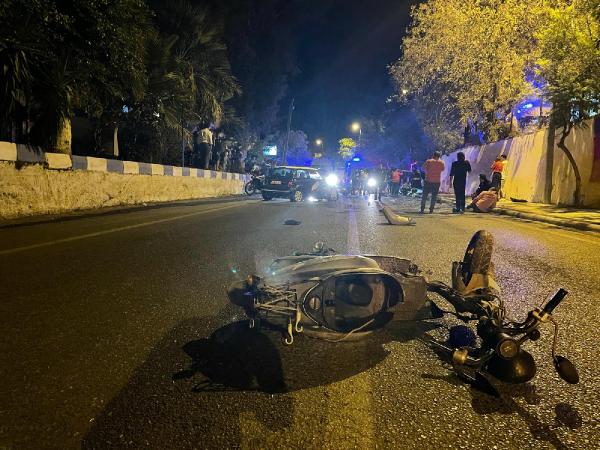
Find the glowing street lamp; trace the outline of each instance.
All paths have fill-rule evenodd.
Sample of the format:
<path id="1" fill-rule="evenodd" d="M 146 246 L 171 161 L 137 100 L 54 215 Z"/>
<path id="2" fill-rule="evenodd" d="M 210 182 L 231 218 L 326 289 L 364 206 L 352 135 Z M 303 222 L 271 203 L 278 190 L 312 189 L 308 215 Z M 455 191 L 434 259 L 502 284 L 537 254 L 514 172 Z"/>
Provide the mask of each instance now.
<path id="1" fill-rule="evenodd" d="M 359 136 L 357 148 L 359 150 L 361 146 L 361 142 L 362 132 L 361 125 L 359 122 L 355 122 L 351 124 L 351 130 L 356 133 L 357 131 L 359 135 Z"/>

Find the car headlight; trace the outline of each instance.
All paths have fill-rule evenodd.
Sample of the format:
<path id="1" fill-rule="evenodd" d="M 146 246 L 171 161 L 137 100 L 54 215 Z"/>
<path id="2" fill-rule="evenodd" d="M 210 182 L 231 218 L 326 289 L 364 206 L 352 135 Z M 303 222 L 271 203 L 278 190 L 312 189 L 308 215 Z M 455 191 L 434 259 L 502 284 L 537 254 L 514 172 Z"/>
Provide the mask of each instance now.
<path id="1" fill-rule="evenodd" d="M 374 178 L 369 178 L 367 182 L 368 187 L 373 187 L 377 186 L 377 180 Z"/>
<path id="2" fill-rule="evenodd" d="M 327 185 L 333 187 L 338 185 L 339 181 L 339 179 L 337 175 L 333 174 L 329 174 L 326 178 L 325 180 Z"/>

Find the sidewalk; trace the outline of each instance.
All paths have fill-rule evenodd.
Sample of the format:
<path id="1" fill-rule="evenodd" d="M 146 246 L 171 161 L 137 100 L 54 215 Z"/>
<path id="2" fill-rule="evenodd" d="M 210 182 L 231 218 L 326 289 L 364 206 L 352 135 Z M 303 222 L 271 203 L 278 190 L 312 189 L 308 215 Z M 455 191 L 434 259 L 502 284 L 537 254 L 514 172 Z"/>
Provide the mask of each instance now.
<path id="1" fill-rule="evenodd" d="M 552 224 L 558 226 L 572 228 L 584 231 L 589 231 L 600 232 L 600 210 L 568 207 L 563 207 L 547 204 L 526 202 L 522 203 L 518 202 L 513 202 L 509 199 L 502 199 L 498 203 L 493 212 L 497 214 L 510 216 L 528 220 Z M 454 204 L 454 196 L 451 194 L 440 194 L 439 197 L 443 203 Z"/>
<path id="2" fill-rule="evenodd" d="M 585 231 L 591 231 L 600 232 L 600 210 L 594 209 L 582 209 L 567 207 L 561 207 L 554 205 L 535 203 L 519 203 L 503 199 L 498 204 L 494 211 L 498 214 L 502 214 L 529 220 L 543 222 L 560 226 L 573 228 Z"/>

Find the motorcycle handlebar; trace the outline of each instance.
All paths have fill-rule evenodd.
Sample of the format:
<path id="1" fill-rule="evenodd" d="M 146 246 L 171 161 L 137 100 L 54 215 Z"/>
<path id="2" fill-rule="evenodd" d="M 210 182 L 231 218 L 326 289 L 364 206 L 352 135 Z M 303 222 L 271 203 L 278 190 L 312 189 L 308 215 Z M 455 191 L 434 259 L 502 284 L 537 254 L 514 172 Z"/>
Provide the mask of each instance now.
<path id="1" fill-rule="evenodd" d="M 562 288 L 560 288 L 548 302 L 545 306 L 544 305 L 543 311 L 549 314 L 551 314 L 556 307 L 562 302 L 568 293 L 569 292 Z"/>

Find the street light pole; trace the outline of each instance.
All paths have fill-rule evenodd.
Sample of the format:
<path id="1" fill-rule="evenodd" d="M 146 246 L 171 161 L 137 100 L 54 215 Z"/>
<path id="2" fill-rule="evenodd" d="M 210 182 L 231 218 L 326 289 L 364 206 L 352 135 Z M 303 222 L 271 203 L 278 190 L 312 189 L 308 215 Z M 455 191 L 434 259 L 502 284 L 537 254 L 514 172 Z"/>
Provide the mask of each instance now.
<path id="1" fill-rule="evenodd" d="M 287 129 L 286 139 L 284 143 L 284 148 L 282 158 L 282 163 L 283 165 L 287 164 L 287 153 L 289 144 L 289 140 L 291 127 L 292 116 L 294 108 L 294 98 L 292 97 L 290 105 L 288 114 Z"/>
<path id="2" fill-rule="evenodd" d="M 318 146 L 316 147 L 320 147 L 321 153 L 322 155 L 323 151 L 323 140 L 319 138 L 320 139 L 316 139 L 315 144 Z"/>

